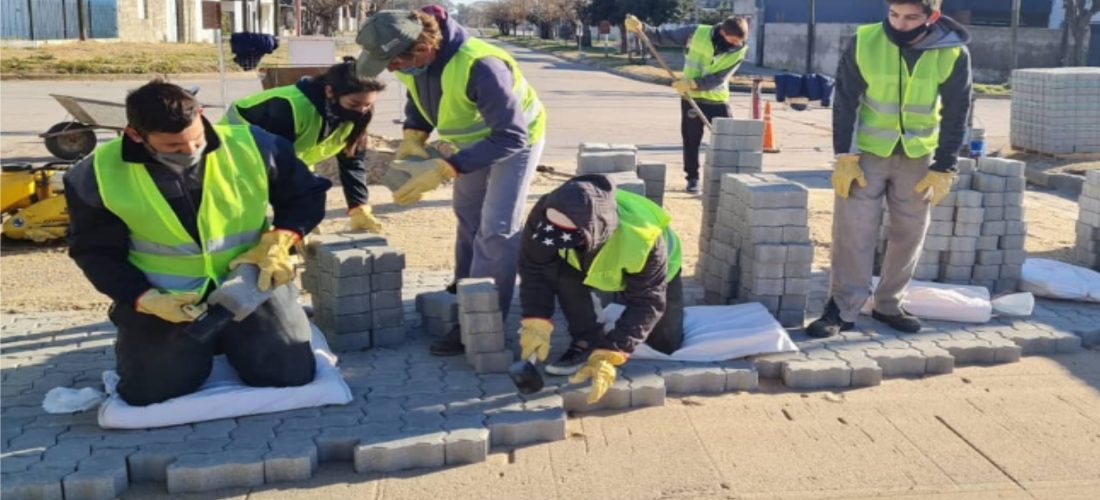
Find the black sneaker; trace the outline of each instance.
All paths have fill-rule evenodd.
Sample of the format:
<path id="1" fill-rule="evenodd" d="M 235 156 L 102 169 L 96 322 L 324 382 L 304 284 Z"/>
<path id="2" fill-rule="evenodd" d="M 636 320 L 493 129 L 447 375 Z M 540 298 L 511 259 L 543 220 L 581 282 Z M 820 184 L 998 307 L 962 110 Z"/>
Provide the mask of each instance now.
<path id="1" fill-rule="evenodd" d="M 871 315 L 874 319 L 884 323 L 896 330 L 906 333 L 916 333 L 920 331 L 922 327 L 920 320 L 916 317 L 904 311 L 897 315 L 889 315 L 873 310 Z"/>
<path id="2" fill-rule="evenodd" d="M 456 295 L 457 293 L 457 280 L 456 280 L 454 281 L 453 281 L 445 287 L 445 289 L 448 293 L 452 295 Z"/>
<path id="3" fill-rule="evenodd" d="M 690 193 L 695 194 L 700 192 L 699 179 L 687 179 L 687 185 L 686 192 Z"/>
<path id="4" fill-rule="evenodd" d="M 569 347 L 565 353 L 556 361 L 546 366 L 546 372 L 553 375 L 562 376 L 566 376 L 571 375 L 580 369 L 586 362 L 592 350 L 587 347 L 583 347 L 574 341 Z"/>
<path id="5" fill-rule="evenodd" d="M 821 318 L 810 323 L 806 329 L 807 335 L 817 338 L 825 338 L 837 335 L 838 333 L 854 329 L 855 324 L 852 322 L 846 322 L 841 319 L 839 309 L 833 300 L 830 299 Z"/>
<path id="6" fill-rule="evenodd" d="M 456 325 L 443 337 L 431 343 L 430 348 L 430 353 L 435 356 L 445 357 L 446 356 L 452 356 L 464 354 L 464 346 L 461 341 L 460 327 Z"/>

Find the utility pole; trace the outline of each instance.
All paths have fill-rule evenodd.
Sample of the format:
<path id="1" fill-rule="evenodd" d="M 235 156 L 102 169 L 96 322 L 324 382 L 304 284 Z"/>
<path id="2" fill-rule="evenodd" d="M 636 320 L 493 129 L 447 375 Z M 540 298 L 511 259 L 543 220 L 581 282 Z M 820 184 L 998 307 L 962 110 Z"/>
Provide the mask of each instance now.
<path id="1" fill-rule="evenodd" d="M 1018 36 L 1020 17 L 1021 0 L 1012 0 L 1011 21 L 1011 60 L 1012 64 L 1011 67 L 1014 70 L 1018 68 Z"/>
<path id="2" fill-rule="evenodd" d="M 815 47 L 816 15 L 816 0 L 809 0 L 809 13 L 807 37 L 807 45 L 806 66 L 805 73 L 808 74 L 813 73 L 813 58 Z"/>
<path id="3" fill-rule="evenodd" d="M 86 40 L 86 19 L 85 0 L 77 0 L 78 32 L 80 42 Z"/>
<path id="4" fill-rule="evenodd" d="M 294 0 L 295 26 L 295 36 L 302 36 L 301 24 L 302 16 L 302 9 L 301 0 Z"/>

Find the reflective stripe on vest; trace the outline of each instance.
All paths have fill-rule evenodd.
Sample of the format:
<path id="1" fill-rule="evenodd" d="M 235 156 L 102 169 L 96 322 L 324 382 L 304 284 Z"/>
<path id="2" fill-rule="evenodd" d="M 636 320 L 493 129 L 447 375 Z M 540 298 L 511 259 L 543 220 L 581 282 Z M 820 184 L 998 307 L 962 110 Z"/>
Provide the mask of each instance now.
<path id="1" fill-rule="evenodd" d="M 295 85 L 288 85 L 263 91 L 238 100 L 231 106 L 221 123 L 226 124 L 244 124 L 249 122 L 240 114 L 239 108 L 251 108 L 271 99 L 278 98 L 287 101 L 292 109 L 295 131 L 294 147 L 296 154 L 312 171 L 315 164 L 333 157 L 345 148 L 347 139 L 355 125 L 349 121 L 343 122 L 322 140 L 318 141 L 324 125 L 323 117 L 305 94 Z M 252 124 L 264 128 L 262 124 Z"/>
<path id="2" fill-rule="evenodd" d="M 747 45 L 743 45 L 740 49 L 715 57 L 712 37 L 714 26 L 700 25 L 696 29 L 691 40 L 688 52 L 685 57 L 683 73 L 685 79 L 697 79 L 731 67 L 743 60 L 747 50 Z M 730 95 L 728 81 L 714 89 L 689 91 L 689 95 L 693 98 L 719 102 L 727 102 Z"/>
<path id="3" fill-rule="evenodd" d="M 856 63 L 868 87 L 860 99 L 859 122 L 856 136 L 858 149 L 883 157 L 892 156 L 899 139 L 908 158 L 918 158 L 929 154 L 938 146 L 940 113 L 939 87 L 953 72 L 955 63 L 961 51 L 958 47 L 923 51 L 910 72 L 904 62 L 899 47 L 889 40 L 880 22 L 862 26 L 857 31 Z"/>
<path id="4" fill-rule="evenodd" d="M 668 225 L 671 218 L 667 212 L 646 198 L 624 190 L 615 190 L 619 221 L 618 226 L 593 259 L 584 279 L 584 285 L 603 291 L 613 292 L 625 290 L 624 274 L 635 274 L 642 271 L 658 238 L 664 238 L 667 254 L 667 266 L 666 283 L 676 277 L 680 270 L 682 261 L 682 251 L 679 239 Z M 575 250 L 559 250 L 560 255 L 575 269 L 583 271 Z"/>
<path id="5" fill-rule="evenodd" d="M 493 130 L 485 123 L 476 104 L 468 98 L 466 91 L 473 64 L 483 57 L 495 57 L 506 63 L 511 70 L 514 82 L 513 92 L 519 99 L 528 128 L 528 141 L 533 144 L 543 137 L 546 120 L 546 112 L 535 91 L 524 78 L 514 58 L 505 51 L 476 38 L 468 38 L 447 63 L 441 74 L 442 96 L 439 106 L 437 119 L 433 121 L 420 99 L 414 77 L 400 72 L 394 73 L 408 90 L 414 104 L 423 116 L 439 133 L 441 140 L 452 142 L 461 149 L 489 136 Z"/>
<path id="6" fill-rule="evenodd" d="M 202 198 L 198 207 L 197 222 L 202 244 L 195 242 L 154 183 L 144 164 L 123 162 L 121 137 L 106 143 L 95 150 L 93 167 L 104 206 L 127 225 L 130 242 L 129 261 L 143 272 L 153 286 L 167 291 L 204 293 L 212 281 L 219 284 L 228 272 L 228 261 L 255 245 L 267 225 L 266 216 L 268 193 L 267 168 L 247 125 L 216 125 L 212 127 L 222 143 L 219 148 L 205 155 Z"/>

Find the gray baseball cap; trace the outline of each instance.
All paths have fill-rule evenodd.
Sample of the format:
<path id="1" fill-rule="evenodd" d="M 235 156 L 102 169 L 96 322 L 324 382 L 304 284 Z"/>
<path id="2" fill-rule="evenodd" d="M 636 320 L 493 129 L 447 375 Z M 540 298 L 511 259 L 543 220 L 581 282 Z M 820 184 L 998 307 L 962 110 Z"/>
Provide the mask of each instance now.
<path id="1" fill-rule="evenodd" d="M 363 48 L 358 58 L 356 66 L 357 72 L 360 76 L 374 77 L 384 71 L 392 59 L 405 53 L 415 42 L 423 30 L 423 26 L 409 11 L 395 10 L 384 10 L 376 13 L 365 22 L 360 29 L 355 42 Z"/>

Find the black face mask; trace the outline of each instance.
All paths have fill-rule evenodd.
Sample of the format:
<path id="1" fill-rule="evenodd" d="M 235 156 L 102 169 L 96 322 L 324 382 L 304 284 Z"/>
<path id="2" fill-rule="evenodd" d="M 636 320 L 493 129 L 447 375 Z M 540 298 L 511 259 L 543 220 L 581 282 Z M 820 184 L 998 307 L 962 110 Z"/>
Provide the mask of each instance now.
<path id="1" fill-rule="evenodd" d="M 326 104 L 328 114 L 339 121 L 344 121 L 359 122 L 367 119 L 368 114 L 352 110 L 347 109 L 342 106 L 335 100 L 328 100 Z"/>
<path id="2" fill-rule="evenodd" d="M 898 31 L 890 24 L 889 20 L 883 20 L 883 26 L 887 37 L 894 43 L 900 47 L 908 46 L 912 41 L 929 31 L 929 26 L 925 24 L 908 31 Z"/>

